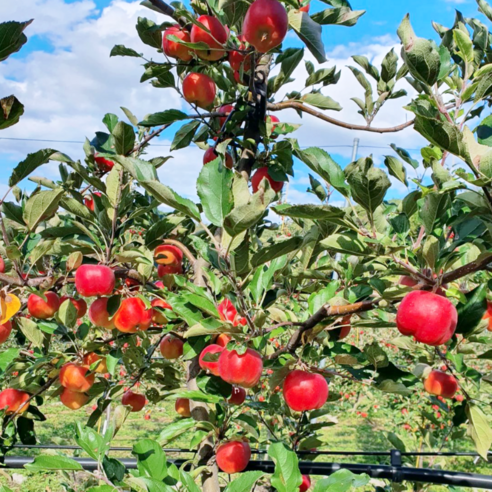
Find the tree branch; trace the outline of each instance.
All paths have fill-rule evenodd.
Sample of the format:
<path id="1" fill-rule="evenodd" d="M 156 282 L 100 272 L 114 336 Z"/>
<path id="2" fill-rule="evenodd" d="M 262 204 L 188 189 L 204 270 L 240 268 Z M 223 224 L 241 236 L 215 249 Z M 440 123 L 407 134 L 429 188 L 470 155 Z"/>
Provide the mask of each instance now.
<path id="1" fill-rule="evenodd" d="M 378 128 L 365 125 L 357 125 L 343 122 L 333 118 L 304 104 L 305 103 L 294 101 L 285 101 L 287 102 L 275 103 L 267 103 L 267 110 L 274 111 L 280 111 L 286 109 L 293 109 L 307 113 L 331 124 L 348 129 L 364 131 L 376 133 L 393 133 L 401 131 L 413 125 L 414 121 L 413 119 L 405 123 L 393 127 L 383 128 Z"/>
<path id="2" fill-rule="evenodd" d="M 368 301 L 363 301 L 356 303 L 343 306 L 332 306 L 328 303 L 324 305 L 314 314 L 309 318 L 294 332 L 286 346 L 281 348 L 266 358 L 269 360 L 274 359 L 284 353 L 293 353 L 301 344 L 303 333 L 315 327 L 315 326 L 326 318 L 336 316 L 343 316 L 360 312 L 371 310 L 378 301 L 379 303 L 379 299 L 376 299 Z"/>
<path id="3" fill-rule="evenodd" d="M 487 269 L 488 264 L 492 262 L 492 254 L 489 253 L 481 259 L 476 260 L 443 275 L 441 279 L 441 283 L 448 283 L 463 277 L 471 273 L 481 270 Z"/>

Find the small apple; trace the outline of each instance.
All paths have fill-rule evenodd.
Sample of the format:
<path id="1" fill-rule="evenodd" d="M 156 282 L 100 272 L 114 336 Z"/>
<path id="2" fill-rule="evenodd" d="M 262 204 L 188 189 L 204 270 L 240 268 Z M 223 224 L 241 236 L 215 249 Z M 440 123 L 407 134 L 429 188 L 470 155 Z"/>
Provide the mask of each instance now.
<path id="1" fill-rule="evenodd" d="M 190 404 L 190 400 L 186 398 L 177 398 L 175 404 L 175 410 L 181 417 L 188 418 L 191 416 Z"/>
<path id="2" fill-rule="evenodd" d="M 277 192 L 279 192 L 283 189 L 284 182 L 280 181 L 275 181 L 270 175 L 268 171 L 268 167 L 262 167 L 258 169 L 253 175 L 251 179 L 252 188 L 253 190 L 253 194 L 257 192 L 263 179 L 267 179 L 272 189 Z"/>
<path id="3" fill-rule="evenodd" d="M 216 461 L 220 470 L 228 474 L 233 474 L 241 472 L 246 468 L 249 463 L 251 456 L 251 450 L 248 442 L 242 441 L 229 441 L 229 442 L 219 445 L 216 452 Z"/>
<path id="4" fill-rule="evenodd" d="M 35 318 L 45 320 L 53 317 L 58 310 L 60 306 L 60 299 L 56 293 L 52 292 L 45 292 L 44 294 L 46 301 L 41 297 L 34 294 L 30 294 L 28 298 L 27 304 L 27 308 L 30 315 Z"/>
<path id="5" fill-rule="evenodd" d="M 203 49 L 195 50 L 198 57 L 205 60 L 214 61 L 221 59 L 225 54 L 224 45 L 227 41 L 229 35 L 228 31 L 217 18 L 209 15 L 202 15 L 197 18 L 197 21 L 205 26 L 209 32 L 206 31 L 201 27 L 195 24 L 192 27 L 190 36 L 192 44 L 201 42 L 208 45 L 210 49 Z"/>
<path id="6" fill-rule="evenodd" d="M 163 357 L 169 360 L 173 360 L 179 358 L 183 353 L 183 345 L 184 345 L 182 340 L 168 333 L 162 340 L 160 344 L 160 351 Z"/>
<path id="7" fill-rule="evenodd" d="M 137 412 L 141 411 L 144 407 L 146 403 L 146 399 L 143 394 L 135 393 L 129 390 L 124 393 L 121 401 L 123 405 L 131 407 L 131 412 Z"/>
<path id="8" fill-rule="evenodd" d="M 115 285 L 115 276 L 113 270 L 107 266 L 103 265 L 82 264 L 75 272 L 75 286 L 78 293 L 84 297 L 107 296 L 113 293 Z"/>
<path id="9" fill-rule="evenodd" d="M 433 370 L 424 381 L 424 388 L 427 392 L 427 393 L 445 398 L 453 398 L 458 389 L 458 383 L 455 377 L 449 374 L 437 370 Z"/>
<path id="10" fill-rule="evenodd" d="M 190 49 L 183 45 L 167 38 L 172 35 L 184 42 L 191 43 L 190 34 L 187 30 L 182 28 L 177 24 L 168 28 L 164 31 L 162 44 L 164 53 L 169 57 L 176 58 L 186 62 L 190 61 L 193 57 Z"/>
<path id="11" fill-rule="evenodd" d="M 283 394 L 287 405 L 294 411 L 301 412 L 313 410 L 322 408 L 326 402 L 328 397 L 328 385 L 324 377 L 319 374 L 311 373 L 299 370 L 294 370 L 288 374 L 283 383 Z"/>
<path id="12" fill-rule="evenodd" d="M 183 81 L 182 87 L 184 99 L 190 104 L 194 104 L 203 109 L 209 108 L 214 102 L 216 94 L 216 84 L 209 76 L 201 73 L 192 72 L 187 75 Z"/>
<path id="13" fill-rule="evenodd" d="M 239 354 L 236 350 L 230 350 L 224 349 L 219 357 L 218 366 L 219 374 L 222 379 L 228 383 L 240 386 L 244 388 L 251 388 L 257 385 L 261 377 L 263 366 L 263 362 L 259 353 L 254 350 L 248 348 L 243 354 Z"/>

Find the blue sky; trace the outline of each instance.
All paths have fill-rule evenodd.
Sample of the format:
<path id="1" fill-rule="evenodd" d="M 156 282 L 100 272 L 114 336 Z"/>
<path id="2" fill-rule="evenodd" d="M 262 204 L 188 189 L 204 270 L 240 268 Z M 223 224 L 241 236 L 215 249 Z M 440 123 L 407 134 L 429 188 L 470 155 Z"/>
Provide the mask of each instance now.
<path id="1" fill-rule="evenodd" d="M 105 112 L 114 112 L 123 117 L 119 105 L 127 106 L 140 118 L 147 113 L 180 106 L 180 102 L 170 92 L 139 84 L 141 69 L 133 58 L 108 58 L 112 45 L 121 43 L 145 52 L 145 48 L 135 35 L 134 24 L 138 15 L 158 18 L 150 11 L 139 7 L 137 2 L 117 0 L 24 0 L 20 2 L 0 2 L 0 18 L 20 20 L 34 16 L 35 22 L 27 30 L 29 41 L 22 50 L 0 65 L 0 85 L 3 97 L 14 92 L 26 106 L 26 113 L 17 126 L 0 133 L 0 155 L 2 162 L 0 173 L 0 194 L 12 169 L 25 154 L 46 147 L 55 148 L 77 158 L 82 158 L 81 145 L 76 144 L 1 140 L 2 137 L 55 140 L 70 140 L 83 141 L 84 137 L 92 138 L 94 131 L 103 129 L 101 120 Z M 396 30 L 405 13 L 410 12 L 412 25 L 419 36 L 437 39 L 430 21 L 434 20 L 446 26 L 453 24 L 456 7 L 466 16 L 478 16 L 485 24 L 489 23 L 477 10 L 475 0 L 418 0 L 402 2 L 385 0 L 351 0 L 353 9 L 368 10 L 355 27 L 324 26 L 323 37 L 329 61 L 327 65 L 342 68 L 351 62 L 349 56 L 353 54 L 364 54 L 378 63 L 390 48 L 398 44 Z M 346 146 L 326 149 L 344 167 L 350 159 L 350 145 L 355 137 L 361 138 L 359 156 L 373 153 L 377 164 L 381 165 L 383 155 L 392 153 L 388 146 L 393 142 L 408 149 L 417 149 L 423 140 L 411 130 L 395 135 L 357 134 L 324 124 L 312 118 L 302 120 L 304 125 L 296 135 L 302 145 L 342 145 Z M 160 178 L 186 196 L 194 196 L 193 181 L 200 169 L 202 152 L 197 148 L 176 154 L 172 166 L 166 165 Z M 326 88 L 325 93 L 341 103 L 344 108 L 340 115 L 331 111 L 330 116 L 362 124 L 350 97 L 361 96 L 361 90 L 347 70 L 343 70 L 342 79 L 338 86 Z M 305 192 L 308 184 L 307 168 L 298 163 L 295 168 L 296 176 L 290 185 L 288 198 L 294 202 L 313 201 Z M 401 108 L 404 98 L 396 101 L 376 119 L 374 126 L 390 126 L 403 122 L 409 116 Z M 167 155 L 169 142 L 174 132 L 174 128 L 164 134 L 152 153 Z M 56 166 L 48 165 L 37 174 L 56 177 Z M 396 181 L 388 196 L 399 196 L 406 190 Z M 299 121 L 295 113 L 283 112 L 278 115 L 283 121 Z M 322 2 L 314 0 L 310 12 L 315 12 L 326 7 Z M 285 44 L 291 46 L 300 44 L 293 34 L 289 34 Z M 301 69 L 300 80 L 306 75 Z M 31 183 L 22 183 L 28 189 Z M 334 195 L 335 202 L 341 198 Z"/>

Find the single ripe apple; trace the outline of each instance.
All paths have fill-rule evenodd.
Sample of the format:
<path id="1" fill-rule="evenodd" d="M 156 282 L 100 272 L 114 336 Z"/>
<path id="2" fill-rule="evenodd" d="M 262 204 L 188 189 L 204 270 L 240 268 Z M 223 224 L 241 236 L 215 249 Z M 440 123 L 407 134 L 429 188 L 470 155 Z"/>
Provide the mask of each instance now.
<path id="1" fill-rule="evenodd" d="M 283 394 L 287 405 L 293 410 L 299 412 L 314 410 L 320 408 L 326 403 L 328 396 L 328 385 L 325 379 L 319 374 L 311 373 L 299 370 L 294 370 L 288 374 L 283 383 Z"/>
<path id="2" fill-rule="evenodd" d="M 231 397 L 229 398 L 228 403 L 231 405 L 240 405 L 245 402 L 246 396 L 246 390 L 240 387 L 234 386 L 233 385 Z"/>
<path id="3" fill-rule="evenodd" d="M 423 291 L 414 291 L 407 294 L 403 299 L 398 308 L 396 319 L 398 329 L 404 336 L 414 336 L 416 340 L 427 345 L 436 346 L 446 343 L 451 339 L 456 329 L 458 318 L 457 311 L 454 305 L 446 298 L 431 292 Z"/>
<path id="4" fill-rule="evenodd" d="M 218 365 L 219 374 L 222 379 L 228 383 L 240 386 L 244 388 L 251 388 L 257 385 L 261 377 L 263 366 L 263 362 L 259 353 L 254 350 L 248 348 L 244 354 L 240 354 L 235 350 L 223 350 L 219 358 Z"/>
<path id="5" fill-rule="evenodd" d="M 201 49 L 195 50 L 198 57 L 205 60 L 214 61 L 221 59 L 225 54 L 224 45 L 227 41 L 229 35 L 228 31 L 217 18 L 209 15 L 202 15 L 197 18 L 197 21 L 205 26 L 209 32 L 206 31 L 201 27 L 195 24 L 192 27 L 190 36 L 192 44 L 202 42 L 209 46 L 209 49 Z"/>
<path id="6" fill-rule="evenodd" d="M 427 393 L 445 398 L 453 398 L 458 389 L 458 383 L 455 377 L 449 374 L 437 370 L 433 370 L 424 381 L 424 388 Z"/>
<path id="7" fill-rule="evenodd" d="M 244 19 L 242 31 L 246 41 L 253 46 L 261 53 L 265 53 L 280 45 L 286 36 L 288 28 L 288 16 L 283 4 L 276 0 L 255 0 L 248 10 Z"/>
<path id="8" fill-rule="evenodd" d="M 302 475 L 302 480 L 301 484 L 299 488 L 299 492 L 307 492 L 309 489 L 311 485 L 311 480 L 309 476 L 307 475 Z"/>
<path id="9" fill-rule="evenodd" d="M 113 270 L 107 266 L 103 265 L 82 264 L 75 272 L 75 286 L 78 293 L 84 297 L 107 296 L 113 293 L 115 285 L 115 276 Z"/>
<path id="10" fill-rule="evenodd" d="M 260 183 L 261 183 L 263 179 L 267 179 L 272 189 L 277 192 L 279 192 L 283 189 L 284 182 L 280 181 L 276 181 L 270 176 L 268 171 L 268 167 L 261 167 L 256 170 L 251 179 L 252 188 L 254 193 L 256 193 L 260 187 Z"/>
<path id="11" fill-rule="evenodd" d="M 146 399 L 143 394 L 135 393 L 129 390 L 124 393 L 121 401 L 123 405 L 131 407 L 131 412 L 137 412 L 141 411 L 144 407 L 146 403 Z"/>
<path id="12" fill-rule="evenodd" d="M 22 413 L 26 411 L 29 406 L 28 402 L 30 395 L 26 392 L 19 390 L 11 388 L 7 388 L 0 392 L 0 410 L 6 409 L 6 415 L 10 415 L 14 413 Z"/>
<path id="13" fill-rule="evenodd" d="M 133 298 L 127 298 L 123 300 L 114 316 L 113 320 L 115 328 L 124 333 L 135 333 L 140 330 L 145 332 L 150 326 L 152 321 L 153 309 L 147 309 L 144 302 L 141 298 L 135 297 Z"/>
<path id="14" fill-rule="evenodd" d="M 208 354 L 219 354 L 225 349 L 220 346 L 215 344 L 211 344 L 203 349 L 199 357 L 199 364 L 202 369 L 209 372 L 215 376 L 219 376 L 218 363 L 218 359 L 215 361 L 207 361 L 203 358 Z"/>
<path id="15" fill-rule="evenodd" d="M 0 344 L 4 343 L 9 337 L 12 330 L 12 325 L 10 321 L 5 322 L 7 323 L 1 324 L 0 325 Z"/>
<path id="16" fill-rule="evenodd" d="M 73 363 L 66 363 L 61 369 L 59 375 L 60 384 L 64 387 L 72 391 L 84 393 L 88 391 L 94 383 L 95 378 L 94 374 L 89 374 L 89 367 L 80 365 Z"/>
<path id="17" fill-rule="evenodd" d="M 172 307 L 168 303 L 161 299 L 157 298 L 151 301 L 151 306 L 154 308 L 161 308 L 159 309 L 152 309 L 152 321 L 155 323 L 160 325 L 167 324 L 168 321 L 166 317 L 160 309 L 172 310 Z"/>
<path id="18" fill-rule="evenodd" d="M 173 360 L 179 358 L 183 353 L 183 345 L 184 345 L 182 340 L 168 333 L 162 340 L 160 344 L 160 351 L 163 357 L 169 360 Z"/>
<path id="19" fill-rule="evenodd" d="M 189 418 L 191 415 L 190 404 L 190 400 L 186 398 L 177 398 L 175 404 L 175 411 L 182 417 Z"/>
<path id="20" fill-rule="evenodd" d="M 98 154 L 96 153 L 94 157 L 95 162 L 100 170 L 103 172 L 109 172 L 114 166 L 114 162 L 104 157 L 96 155 Z"/>
<path id="21" fill-rule="evenodd" d="M 60 400 L 63 405 L 72 410 L 77 410 L 84 406 L 88 402 L 90 397 L 84 393 L 73 391 L 65 387 L 60 395 Z"/>
<path id="22" fill-rule="evenodd" d="M 5 263 L 3 259 L 3 258 L 0 257 L 0 273 L 4 273 L 5 271 Z"/>
<path id="23" fill-rule="evenodd" d="M 213 147 L 209 147 L 204 154 L 203 161 L 204 165 L 214 160 L 220 156 L 216 153 L 216 152 Z M 225 153 L 225 164 L 228 169 L 232 169 L 233 167 L 233 161 L 232 157 L 229 153 Z"/>
<path id="24" fill-rule="evenodd" d="M 183 260 L 183 254 L 182 250 L 178 247 L 173 245 L 164 244 L 157 247 L 154 251 L 154 260 L 157 264 L 162 265 L 174 265 L 181 264 Z"/>
<path id="25" fill-rule="evenodd" d="M 209 108 L 214 102 L 216 94 L 216 84 L 208 75 L 200 73 L 192 72 L 187 75 L 183 81 L 182 87 L 184 99 L 190 104 L 194 104 L 203 109 Z"/>
<path id="26" fill-rule="evenodd" d="M 93 301 L 89 308 L 88 316 L 90 320 L 95 326 L 100 327 L 111 330 L 115 328 L 113 319 L 110 315 L 107 308 L 108 298 L 103 297 L 97 299 Z"/>
<path id="27" fill-rule="evenodd" d="M 164 31 L 162 44 L 164 53 L 169 57 L 176 58 L 186 62 L 190 61 L 193 57 L 190 49 L 183 45 L 167 38 L 172 35 L 184 42 L 191 43 L 190 34 L 187 30 L 182 28 L 177 24 L 168 28 Z"/>
<path id="28" fill-rule="evenodd" d="M 229 441 L 229 442 L 219 445 L 216 452 L 216 461 L 220 470 L 228 474 L 233 474 L 241 472 L 246 468 L 249 463 L 251 456 L 251 450 L 248 442 L 242 441 Z"/>
<path id="29" fill-rule="evenodd" d="M 28 298 L 27 304 L 27 308 L 30 315 L 35 318 L 45 320 L 53 317 L 58 310 L 60 306 L 60 299 L 56 293 L 52 292 L 45 292 L 44 294 L 46 301 L 41 297 L 34 294 L 30 294 Z"/>

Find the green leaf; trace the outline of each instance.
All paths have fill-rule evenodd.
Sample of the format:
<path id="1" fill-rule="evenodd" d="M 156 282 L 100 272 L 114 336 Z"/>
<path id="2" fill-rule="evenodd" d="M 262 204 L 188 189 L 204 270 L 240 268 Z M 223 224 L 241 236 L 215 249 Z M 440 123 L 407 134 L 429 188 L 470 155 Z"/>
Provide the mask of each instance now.
<path id="1" fill-rule="evenodd" d="M 233 208 L 233 209 L 224 219 L 223 225 L 228 234 L 234 237 L 245 231 L 256 224 L 263 216 L 269 204 L 273 202 L 277 194 L 272 189 L 268 188 L 265 192 L 264 195 L 260 192 L 253 194 L 248 202 Z"/>
<path id="2" fill-rule="evenodd" d="M 219 403 L 224 399 L 215 395 L 205 393 L 201 391 L 197 390 L 184 390 L 182 391 L 178 391 L 172 394 L 177 397 L 189 399 L 195 401 L 210 403 Z M 208 423 L 209 426 L 213 424 Z"/>
<path id="3" fill-rule="evenodd" d="M 210 222 L 216 226 L 221 227 L 225 217 L 230 213 L 233 207 L 233 203 L 232 184 L 234 173 L 221 164 L 220 159 L 216 159 L 206 164 L 202 168 L 197 181 L 197 192 L 203 207 L 204 214 Z"/>
<path id="4" fill-rule="evenodd" d="M 373 166 L 373 162 L 371 158 L 362 158 L 348 165 L 345 170 L 345 174 L 351 190 L 353 199 L 372 215 L 377 207 L 382 203 L 387 190 L 392 185 L 386 174 L 380 169 Z"/>
<path id="5" fill-rule="evenodd" d="M 367 58 L 367 57 L 359 55 L 355 55 L 351 57 L 356 63 L 364 69 L 366 73 L 372 77 L 375 81 L 379 81 L 380 79 L 379 71 L 378 70 L 375 66 L 371 64 Z"/>
<path id="6" fill-rule="evenodd" d="M 277 92 L 283 84 L 287 83 L 290 77 L 303 58 L 304 54 L 304 49 L 300 48 L 287 48 L 282 54 L 277 57 L 276 62 L 278 64 L 280 64 L 280 71 L 278 75 L 274 78 L 273 87 L 273 93 Z"/>
<path id="7" fill-rule="evenodd" d="M 333 234 L 319 243 L 320 247 L 328 250 L 352 255 L 363 256 L 369 255 L 370 251 L 366 244 L 360 238 L 356 233 L 346 233 L 344 234 Z"/>
<path id="8" fill-rule="evenodd" d="M 69 328 L 73 328 L 75 326 L 77 319 L 77 313 L 78 313 L 76 308 L 70 300 L 71 299 L 66 299 L 61 305 L 57 314 L 58 318 L 63 325 Z"/>
<path id="9" fill-rule="evenodd" d="M 41 191 L 31 196 L 26 203 L 23 214 L 23 219 L 31 231 L 34 230 L 39 223 L 50 218 L 55 213 L 62 198 L 65 192 L 65 190 L 61 188 L 50 191 Z"/>
<path id="10" fill-rule="evenodd" d="M 337 83 L 340 77 L 341 73 L 336 71 L 336 67 L 335 66 L 328 69 L 320 69 L 310 74 L 306 81 L 305 86 L 307 87 L 321 83 L 325 86 L 329 84 L 333 84 Z"/>
<path id="11" fill-rule="evenodd" d="M 139 124 L 139 126 L 150 127 L 164 125 L 168 125 L 177 121 L 183 120 L 188 118 L 188 115 L 178 110 L 172 109 L 148 115 Z"/>
<path id="12" fill-rule="evenodd" d="M 250 492 L 255 484 L 265 473 L 261 471 L 249 471 L 240 474 L 239 477 L 234 480 L 228 484 L 224 492 Z"/>
<path id="13" fill-rule="evenodd" d="M 409 16 L 407 13 L 398 29 L 397 33 L 402 43 L 402 56 L 412 76 L 418 80 L 430 86 L 437 82 L 440 70 L 440 56 L 433 42 L 422 38 L 417 37 L 410 23 Z"/>
<path id="14" fill-rule="evenodd" d="M 162 445 L 168 443 L 177 437 L 191 429 L 195 427 L 197 422 L 192 418 L 185 418 L 187 419 L 182 419 L 174 423 L 165 426 L 161 432 L 159 436 L 158 442 Z"/>
<path id="15" fill-rule="evenodd" d="M 334 110 L 339 111 L 343 108 L 335 101 L 331 98 L 320 93 L 313 92 L 302 96 L 301 100 L 306 103 L 321 109 L 330 110 Z"/>
<path id="16" fill-rule="evenodd" d="M 19 355 L 20 349 L 12 348 L 8 348 L 0 353 L 0 374 L 4 372 L 7 368 Z"/>
<path id="17" fill-rule="evenodd" d="M 162 480 L 168 475 L 166 456 L 160 445 L 156 441 L 149 439 L 144 439 L 135 444 L 133 447 L 132 453 L 137 456 L 137 466 L 141 476 L 146 476 L 158 480 Z"/>
<path id="18" fill-rule="evenodd" d="M 24 112 L 24 107 L 15 96 L 11 95 L 11 96 L 0 99 L 0 130 L 5 129 L 16 124 Z"/>
<path id="19" fill-rule="evenodd" d="M 296 205 L 283 204 L 272 207 L 277 214 L 294 218 L 317 220 L 327 220 L 344 217 L 345 213 L 343 209 L 329 205 L 313 205 L 309 204 L 303 205 Z"/>
<path id="20" fill-rule="evenodd" d="M 490 5 L 484 0 L 476 0 L 478 4 L 479 10 L 481 12 L 491 21 L 492 21 L 492 9 Z"/>
<path id="21" fill-rule="evenodd" d="M 382 381 L 375 387 L 381 391 L 388 393 L 397 394 L 405 396 L 410 396 L 413 392 L 400 382 L 396 382 L 390 379 L 387 379 Z"/>
<path id="22" fill-rule="evenodd" d="M 390 146 L 398 155 L 402 160 L 409 164 L 416 170 L 419 166 L 419 162 L 411 157 L 411 155 L 405 149 L 398 147 L 394 144 L 390 144 Z"/>
<path id="23" fill-rule="evenodd" d="M 467 63 L 472 63 L 474 59 L 473 44 L 470 38 L 468 31 L 463 31 L 456 27 L 453 31 L 453 38 L 459 49 L 458 55 Z"/>
<path id="24" fill-rule="evenodd" d="M 426 195 L 424 199 L 424 203 L 420 210 L 420 216 L 424 226 L 427 234 L 431 234 L 434 228 L 434 224 L 437 218 L 440 217 L 443 211 L 443 206 L 446 201 L 446 196 L 439 194 L 436 192 L 431 192 Z"/>
<path id="25" fill-rule="evenodd" d="M 23 32 L 34 20 L 30 20 L 25 22 L 20 22 L 12 21 L 0 23 L 0 61 L 4 60 L 13 53 L 19 51 L 23 45 L 27 42 L 27 38 Z"/>
<path id="26" fill-rule="evenodd" d="M 390 432 L 387 434 L 387 438 L 394 448 L 400 451 L 401 452 L 406 452 L 406 447 L 404 443 L 397 434 L 393 433 L 394 432 Z"/>
<path id="27" fill-rule="evenodd" d="M 290 239 L 278 242 L 260 249 L 252 256 L 251 261 L 252 266 L 256 267 L 274 259 L 292 252 L 299 249 L 303 243 L 303 237 L 292 237 Z"/>
<path id="28" fill-rule="evenodd" d="M 26 318 L 20 317 L 17 322 L 21 331 L 24 335 L 34 346 L 39 348 L 43 346 L 44 337 L 43 333 L 38 326 L 33 320 Z"/>
<path id="29" fill-rule="evenodd" d="M 181 481 L 185 487 L 186 492 L 200 492 L 200 489 L 195 482 L 191 475 L 183 470 L 181 470 L 180 473 L 180 477 Z"/>
<path id="30" fill-rule="evenodd" d="M 112 49 L 110 53 L 110 57 L 117 56 L 143 57 L 143 55 L 130 48 L 126 47 L 123 45 L 115 45 Z"/>
<path id="31" fill-rule="evenodd" d="M 398 57 L 392 48 L 387 54 L 383 60 L 381 68 L 381 79 L 387 83 L 391 81 L 396 76 L 397 72 Z"/>
<path id="32" fill-rule="evenodd" d="M 113 167 L 108 175 L 106 179 L 106 194 L 112 206 L 116 207 L 119 203 L 121 189 L 120 176 L 120 170 L 115 167 Z"/>
<path id="33" fill-rule="evenodd" d="M 61 456 L 37 456 L 32 463 L 24 465 L 26 469 L 33 472 L 39 471 L 54 470 L 83 470 L 83 467 L 76 461 L 70 458 Z"/>
<path id="34" fill-rule="evenodd" d="M 437 261 L 439 257 L 439 251 L 440 249 L 439 244 L 439 240 L 435 236 L 430 235 L 426 239 L 423 245 L 422 254 L 427 264 L 433 272 Z"/>
<path id="35" fill-rule="evenodd" d="M 126 155 L 130 153 L 133 149 L 135 144 L 135 133 L 133 127 L 125 122 L 119 121 L 111 132 L 114 138 L 115 152 L 121 155 Z"/>
<path id="36" fill-rule="evenodd" d="M 319 24 L 324 25 L 338 25 L 350 27 L 355 25 L 360 17 L 365 14 L 366 10 L 355 10 L 345 7 L 340 7 L 342 8 L 329 9 L 313 14 L 312 19 Z"/>
<path id="37" fill-rule="evenodd" d="M 9 180 L 9 186 L 13 186 L 15 185 L 28 176 L 36 169 L 40 166 L 48 162 L 58 151 L 51 149 L 44 149 L 28 155 L 25 160 L 19 163 L 13 171 L 11 176 Z"/>
<path id="38" fill-rule="evenodd" d="M 302 41 L 303 41 L 319 63 L 322 63 L 326 61 L 324 45 L 322 39 L 322 29 L 320 25 L 312 19 L 306 12 L 302 12 L 298 10 L 293 9 L 288 12 L 289 24 L 297 34 Z"/>
<path id="39" fill-rule="evenodd" d="M 322 149 L 315 147 L 311 147 L 303 150 L 295 150 L 294 155 L 307 165 L 311 169 L 343 195 L 347 197 L 348 191 L 348 186 L 345 182 L 345 176 L 343 171 L 339 165 L 335 162 L 327 152 Z"/>
<path id="40" fill-rule="evenodd" d="M 137 21 L 136 29 L 140 38 L 142 42 L 154 48 L 158 49 L 162 49 L 162 28 L 149 19 L 139 17 Z"/>
<path id="41" fill-rule="evenodd" d="M 488 460 L 488 452 L 492 443 L 492 431 L 485 416 L 477 404 L 469 403 L 466 408 L 466 413 L 469 420 L 469 432 L 475 444 L 478 453 L 482 456 L 484 460 Z"/>
<path id="42" fill-rule="evenodd" d="M 302 482 L 302 478 L 298 464 L 298 458 L 295 452 L 287 448 L 287 446 L 281 442 L 277 442 L 270 445 L 268 449 L 268 455 L 271 457 L 275 464 L 275 471 L 271 478 L 271 485 L 279 492 L 292 492 L 298 489 Z"/>
<path id="43" fill-rule="evenodd" d="M 370 480 L 369 476 L 365 474 L 357 475 L 346 469 L 341 469 L 332 474 L 329 478 L 323 479 L 317 482 L 314 488 L 313 492 L 351 492 L 357 488 L 362 487 L 368 484 Z"/>
<path id="44" fill-rule="evenodd" d="M 456 332 L 466 337 L 475 329 L 480 322 L 487 309 L 487 300 L 486 296 L 487 292 L 487 284 L 482 284 L 465 294 L 466 303 L 459 303 L 457 307 L 458 315 L 458 322 Z"/>
<path id="45" fill-rule="evenodd" d="M 200 121 L 194 120 L 185 124 L 177 131 L 175 135 L 170 149 L 171 151 L 187 147 L 191 142 L 197 130 L 200 125 Z"/>
<path id="46" fill-rule="evenodd" d="M 104 455 L 106 448 L 104 442 L 103 437 L 90 427 L 84 426 L 79 422 L 77 422 L 76 427 L 76 431 L 75 440 L 78 445 L 92 458 L 98 461 L 100 457 Z"/>
<path id="47" fill-rule="evenodd" d="M 392 156 L 385 156 L 384 163 L 388 169 L 389 173 L 407 186 L 408 186 L 406 175 L 406 171 L 404 166 L 402 162 L 396 158 Z"/>

